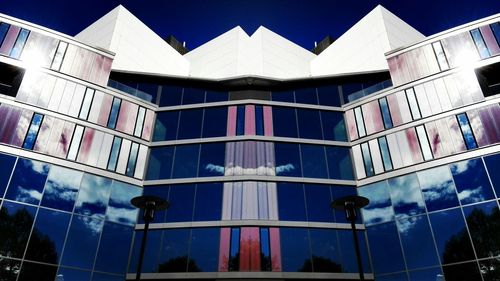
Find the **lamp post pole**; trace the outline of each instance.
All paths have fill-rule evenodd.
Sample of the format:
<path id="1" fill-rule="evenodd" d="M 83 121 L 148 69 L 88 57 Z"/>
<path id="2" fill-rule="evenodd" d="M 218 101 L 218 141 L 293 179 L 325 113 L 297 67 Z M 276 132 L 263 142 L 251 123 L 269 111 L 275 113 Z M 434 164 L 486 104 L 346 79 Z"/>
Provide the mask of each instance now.
<path id="1" fill-rule="evenodd" d="M 356 210 L 364 207 L 369 204 L 369 200 L 367 198 L 360 196 L 348 196 L 340 198 L 333 200 L 330 206 L 334 209 L 341 209 L 345 211 L 346 219 L 350 222 L 353 236 L 358 267 L 360 278 L 360 280 L 364 281 L 364 274 L 362 264 L 360 251 L 358 237 L 357 238 L 355 223 L 357 218 L 357 214 Z"/>
<path id="2" fill-rule="evenodd" d="M 147 240 L 147 236 L 150 222 L 153 221 L 154 217 L 155 211 L 165 210 L 170 206 L 169 202 L 161 198 L 154 196 L 139 196 L 131 199 L 131 204 L 140 209 L 144 211 L 143 218 L 145 225 L 141 245 L 136 276 L 136 280 L 141 280 L 141 274 L 145 248 Z"/>

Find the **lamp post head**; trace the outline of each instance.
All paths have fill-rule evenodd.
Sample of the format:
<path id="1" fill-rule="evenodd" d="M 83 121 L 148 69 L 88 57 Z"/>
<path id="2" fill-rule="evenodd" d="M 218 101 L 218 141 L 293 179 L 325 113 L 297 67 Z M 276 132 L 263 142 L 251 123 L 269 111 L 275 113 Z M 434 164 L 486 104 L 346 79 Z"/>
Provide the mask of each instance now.
<path id="1" fill-rule="evenodd" d="M 139 196 L 132 199 L 131 202 L 132 205 L 144 211 L 144 215 L 143 217 L 145 222 L 150 222 L 154 219 L 154 215 L 155 211 L 165 210 L 165 209 L 169 208 L 170 204 L 168 201 L 161 198 L 160 197 L 143 195 L 144 196 Z"/>
<path id="2" fill-rule="evenodd" d="M 339 198 L 331 202 L 330 208 L 335 209 L 339 209 L 344 210 L 346 215 L 346 219 L 350 222 L 354 222 L 356 220 L 357 216 L 356 209 L 359 209 L 364 207 L 369 204 L 369 199 L 365 197 L 355 195 L 351 196 L 347 196 Z"/>

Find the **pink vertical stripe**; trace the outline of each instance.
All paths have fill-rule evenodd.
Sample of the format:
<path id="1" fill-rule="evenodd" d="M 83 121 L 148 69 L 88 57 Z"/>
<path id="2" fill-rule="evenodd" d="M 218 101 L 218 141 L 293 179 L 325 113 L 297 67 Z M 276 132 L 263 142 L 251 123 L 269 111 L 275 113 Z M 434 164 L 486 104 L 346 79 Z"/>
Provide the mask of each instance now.
<path id="1" fill-rule="evenodd" d="M 9 142 L 15 132 L 21 114 L 21 110 L 17 108 L 11 107 L 3 128 L 2 134 L 0 137 L 0 142 L 6 143 L 10 143 Z"/>
<path id="2" fill-rule="evenodd" d="M 251 228 L 249 227 L 242 227 L 240 230 L 240 260 L 239 271 L 250 271 L 251 267 L 250 268 L 251 235 Z"/>
<path id="3" fill-rule="evenodd" d="M 422 154 L 418 139 L 414 128 L 410 128 L 405 131 L 410 150 L 412 154 L 413 162 L 414 164 L 422 162 L 423 160 Z"/>
<path id="4" fill-rule="evenodd" d="M 476 110 L 473 110 L 466 113 L 469 119 L 470 124 L 478 145 L 480 147 L 490 144 L 490 140 L 488 139 L 487 132 L 486 132 L 480 119 L 479 115 Z"/>
<path id="5" fill-rule="evenodd" d="M 230 240 L 231 228 L 221 228 L 220 235 L 219 257 L 219 261 L 218 270 L 220 272 L 227 272 L 229 268 L 228 269 L 229 264 L 230 244 Z"/>
<path id="6" fill-rule="evenodd" d="M 430 122 L 425 124 L 425 126 L 429 141 L 434 158 L 439 158 L 444 156 L 443 153 L 442 145 L 440 136 L 436 127 L 435 122 Z"/>
<path id="7" fill-rule="evenodd" d="M 225 174 L 226 176 L 230 176 L 234 174 L 234 164 L 235 158 L 234 160 L 235 154 L 235 143 L 233 142 L 228 142 L 227 144 L 226 142 L 225 157 Z"/>
<path id="8" fill-rule="evenodd" d="M 75 125 L 75 124 L 71 122 L 65 121 L 64 126 L 59 139 L 57 147 L 57 151 L 55 152 L 55 156 L 63 158 L 66 158 L 69 148 Z"/>
<path id="9" fill-rule="evenodd" d="M 237 111 L 237 107 L 235 106 L 230 106 L 229 108 L 228 106 L 228 110 L 227 129 L 227 136 L 235 136 L 236 134 L 236 125 Z"/>
<path id="10" fill-rule="evenodd" d="M 270 238 L 270 247 L 271 255 L 272 267 L 272 271 L 277 272 L 282 272 L 281 254 L 280 237 L 279 228 L 269 228 Z"/>
<path id="11" fill-rule="evenodd" d="M 96 55 L 94 58 L 94 62 L 93 63 L 89 80 L 90 81 L 94 82 L 99 81 L 102 67 L 103 66 L 104 56 L 100 55 Z"/>
<path id="12" fill-rule="evenodd" d="M 155 115 L 154 111 L 148 109 L 145 116 L 142 134 L 142 138 L 149 141 L 150 140 L 153 129 L 153 126 Z"/>
<path id="13" fill-rule="evenodd" d="M 267 136 L 273 136 L 273 122 L 272 107 L 270 106 L 263 106 L 263 110 L 264 126 L 264 135 Z"/>
<path id="14" fill-rule="evenodd" d="M 249 227 L 250 241 L 250 271 L 260 271 L 261 269 L 260 254 L 260 237 L 259 228 L 257 227 L 251 227 L 250 229 Z"/>
<path id="15" fill-rule="evenodd" d="M 127 125 L 129 110 L 131 103 L 125 100 L 122 100 L 118 117 L 117 121 L 116 130 L 117 130 L 121 132 L 126 132 L 127 129 Z"/>
<path id="16" fill-rule="evenodd" d="M 14 146 L 21 147 L 23 144 L 23 142 L 29 127 L 30 127 L 31 119 L 33 115 L 33 111 L 27 110 L 23 110 L 20 117 L 15 131 L 10 142 L 10 144 Z"/>
<path id="17" fill-rule="evenodd" d="M 265 145 L 266 165 L 267 170 L 266 173 L 268 175 L 275 175 L 275 158 L 274 143 L 270 142 L 266 142 Z"/>
<path id="18" fill-rule="evenodd" d="M 345 120 L 346 120 L 349 137 L 350 140 L 352 141 L 357 139 L 359 137 L 358 136 L 355 119 L 354 115 L 354 111 L 352 109 L 345 112 Z"/>
<path id="19" fill-rule="evenodd" d="M 253 105 L 246 105 L 245 108 L 245 135 L 254 135 L 256 134 L 255 121 L 255 106 Z"/>
<path id="20" fill-rule="evenodd" d="M 98 81 L 94 81 L 98 84 L 106 86 L 108 82 L 108 79 L 110 74 L 112 63 L 113 62 L 111 58 L 105 57 L 104 56 L 103 65 L 101 69 L 100 76 Z"/>
<path id="21" fill-rule="evenodd" d="M 489 25 L 485 25 L 479 28 L 482 34 L 487 47 L 490 51 L 491 55 L 495 55 L 499 53 L 500 53 L 500 48 L 498 45 Z"/>
<path id="22" fill-rule="evenodd" d="M 57 145 L 59 142 L 64 126 L 64 121 L 60 119 L 56 118 L 55 117 L 52 124 L 52 128 L 51 130 L 49 139 L 45 150 L 47 154 L 54 156 L 57 152 Z"/>
<path id="23" fill-rule="evenodd" d="M 387 96 L 387 100 L 392 119 L 392 120 L 394 127 L 401 125 L 403 123 L 402 121 L 401 114 L 399 108 L 397 97 L 395 94 L 392 94 Z"/>
<path id="24" fill-rule="evenodd" d="M 483 124 L 485 130 L 491 143 L 496 143 L 500 141 L 500 130 L 497 129 L 498 124 L 497 126 L 494 116 L 495 109 L 497 112 L 499 108 L 500 107 L 496 104 L 493 105 L 485 108 L 480 109 L 479 112 L 481 120 Z"/>
<path id="25" fill-rule="evenodd" d="M 8 31 L 0 49 L 0 54 L 7 55 L 9 55 L 10 51 L 14 45 L 21 27 L 11 25 Z"/>
<path id="26" fill-rule="evenodd" d="M 450 135 L 454 145 L 454 152 L 456 153 L 461 152 L 466 150 L 466 148 L 460 128 L 456 118 L 454 116 L 450 117 L 445 118 L 445 119 L 448 124 L 447 128 L 449 128 Z"/>
<path id="27" fill-rule="evenodd" d="M 86 128 L 83 135 L 82 141 L 78 155 L 77 161 L 81 163 L 85 163 L 87 162 L 91 147 L 94 135 L 95 130 L 90 128 Z"/>
<path id="28" fill-rule="evenodd" d="M 132 135 L 134 131 L 137 117 L 138 113 L 139 106 L 137 104 L 131 103 L 130 102 L 129 108 L 127 121 L 126 126 L 126 130 L 125 132 Z"/>
<path id="29" fill-rule="evenodd" d="M 99 116 L 97 122 L 100 125 L 106 127 L 107 125 L 108 120 L 110 111 L 111 109 L 113 97 L 112 96 L 108 94 L 104 94 L 103 97 L 101 107 L 99 114 Z"/>

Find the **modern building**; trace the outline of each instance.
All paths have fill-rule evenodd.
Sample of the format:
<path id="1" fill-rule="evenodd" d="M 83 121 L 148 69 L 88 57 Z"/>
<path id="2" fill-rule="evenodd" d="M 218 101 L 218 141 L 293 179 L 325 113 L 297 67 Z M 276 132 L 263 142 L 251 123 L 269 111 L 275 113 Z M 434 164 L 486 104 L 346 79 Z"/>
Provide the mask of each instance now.
<path id="1" fill-rule="evenodd" d="M 500 281 L 500 143 L 500 13 L 427 37 L 379 5 L 336 40 L 310 52 L 262 26 L 249 37 L 239 26 L 186 53 L 178 51 L 120 5 L 74 37 L 1 14 L 0 18 L 0 280 L 16 281 L 95 281 L 134 280 L 144 223 L 129 199 L 144 193 L 168 199 L 172 207 L 157 213 L 150 229 L 141 280 L 305 280 L 309 279 L 359 280 L 352 234 L 343 212 L 330 210 L 331 200 L 356 193 L 371 199 L 356 225 L 366 279 L 380 281 Z M 184 50 L 176 39 L 176 48 Z"/>

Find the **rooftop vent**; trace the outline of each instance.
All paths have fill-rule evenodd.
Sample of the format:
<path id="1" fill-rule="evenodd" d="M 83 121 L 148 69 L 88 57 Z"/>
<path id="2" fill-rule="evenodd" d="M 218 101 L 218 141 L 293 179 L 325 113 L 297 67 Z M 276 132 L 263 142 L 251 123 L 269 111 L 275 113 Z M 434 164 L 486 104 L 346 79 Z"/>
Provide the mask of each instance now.
<path id="1" fill-rule="evenodd" d="M 318 55 L 322 52 L 330 45 L 334 42 L 334 39 L 330 36 L 329 35 L 319 42 L 320 43 L 315 42 L 315 45 L 312 51 L 314 54 Z"/>
<path id="2" fill-rule="evenodd" d="M 178 40 L 172 35 L 169 35 L 169 36 L 165 38 L 165 41 L 171 46 L 179 53 L 182 55 L 186 54 L 186 53 L 190 51 L 185 47 L 185 42 L 182 43 Z"/>

